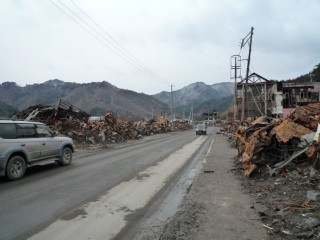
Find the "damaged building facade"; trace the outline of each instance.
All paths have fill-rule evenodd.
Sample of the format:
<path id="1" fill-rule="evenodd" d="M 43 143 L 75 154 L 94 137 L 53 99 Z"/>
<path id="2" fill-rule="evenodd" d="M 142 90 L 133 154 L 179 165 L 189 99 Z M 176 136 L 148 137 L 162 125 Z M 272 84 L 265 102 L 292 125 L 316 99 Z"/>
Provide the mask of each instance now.
<path id="1" fill-rule="evenodd" d="M 284 118 L 290 115 L 297 106 L 306 106 L 307 104 L 319 102 L 320 82 L 292 83 L 294 82 L 279 82 L 271 81 L 255 73 L 248 76 L 248 79 L 244 79 L 236 84 L 235 108 L 236 108 L 235 118 L 239 120 L 243 120 L 247 118 L 256 118 L 262 116 L 266 116 L 280 118 Z"/>

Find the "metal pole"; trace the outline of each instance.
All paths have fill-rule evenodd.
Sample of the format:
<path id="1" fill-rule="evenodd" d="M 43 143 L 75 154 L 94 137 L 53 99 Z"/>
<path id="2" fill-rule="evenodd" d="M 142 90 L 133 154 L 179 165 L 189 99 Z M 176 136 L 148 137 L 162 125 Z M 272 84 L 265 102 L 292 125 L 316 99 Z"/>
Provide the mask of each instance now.
<path id="1" fill-rule="evenodd" d="M 265 116 L 267 116 L 267 85 L 265 82 L 264 87 L 265 89 L 264 90 L 265 104 L 264 109 L 265 107 Z"/>
<path id="2" fill-rule="evenodd" d="M 173 113 L 173 90 L 172 92 L 173 85 L 171 85 L 171 127 L 173 131 L 173 122 L 174 118 Z"/>
<path id="3" fill-rule="evenodd" d="M 235 77 L 234 92 L 234 120 L 238 119 L 237 118 L 237 61 L 236 63 L 237 58 L 236 57 L 234 58 L 235 64 L 234 62 L 235 66 Z"/>
<path id="4" fill-rule="evenodd" d="M 240 120 L 244 121 L 246 117 L 247 103 L 247 91 L 248 79 L 250 68 L 251 53 L 252 41 L 253 32 L 254 28 L 252 26 L 251 28 L 250 36 L 249 51 L 248 60 L 246 74 L 245 82 L 244 93 L 244 109 L 242 109 L 242 119 Z"/>

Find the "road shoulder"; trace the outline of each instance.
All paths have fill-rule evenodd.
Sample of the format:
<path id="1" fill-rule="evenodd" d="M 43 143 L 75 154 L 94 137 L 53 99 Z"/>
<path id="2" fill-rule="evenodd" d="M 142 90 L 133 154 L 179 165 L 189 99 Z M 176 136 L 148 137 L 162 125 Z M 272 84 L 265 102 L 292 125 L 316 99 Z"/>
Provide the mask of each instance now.
<path id="1" fill-rule="evenodd" d="M 256 211 L 253 209 L 254 203 L 248 194 L 245 194 L 236 176 L 233 172 L 233 159 L 237 151 L 230 146 L 225 136 L 221 135 L 214 135 L 215 139 L 208 153 L 201 169 L 182 205 L 177 213 L 166 226 L 161 238 L 162 240 L 171 239 L 268 239 L 268 236 Z"/>

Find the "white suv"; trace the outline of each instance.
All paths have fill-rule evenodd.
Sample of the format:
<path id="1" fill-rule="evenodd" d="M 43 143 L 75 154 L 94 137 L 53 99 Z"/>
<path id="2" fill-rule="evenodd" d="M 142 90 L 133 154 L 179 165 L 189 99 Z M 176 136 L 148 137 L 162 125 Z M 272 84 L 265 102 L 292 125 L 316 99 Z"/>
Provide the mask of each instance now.
<path id="1" fill-rule="evenodd" d="M 67 137 L 58 137 L 51 131 L 49 127 L 42 123 L 36 122 L 0 120 L 0 176 L 5 176 L 10 180 L 16 180 L 23 177 L 27 167 L 51 159 L 56 160 L 61 166 L 70 165 L 75 147 L 72 139 Z"/>

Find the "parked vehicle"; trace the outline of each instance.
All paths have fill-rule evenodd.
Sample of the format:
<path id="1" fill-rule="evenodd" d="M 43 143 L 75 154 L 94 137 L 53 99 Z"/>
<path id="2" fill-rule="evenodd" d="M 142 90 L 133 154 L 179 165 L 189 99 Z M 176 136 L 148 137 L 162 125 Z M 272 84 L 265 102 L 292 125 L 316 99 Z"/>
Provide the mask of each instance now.
<path id="1" fill-rule="evenodd" d="M 5 176 L 10 180 L 16 180 L 23 177 L 28 166 L 35 165 L 52 159 L 52 160 L 57 162 L 63 166 L 70 165 L 75 147 L 73 140 L 67 137 L 58 137 L 49 127 L 42 123 L 35 122 L 4 120 L 0 120 L 0 176 Z"/>
<path id="2" fill-rule="evenodd" d="M 205 124 L 197 124 L 196 127 L 196 135 L 206 135 L 207 133 L 207 128 Z"/>

